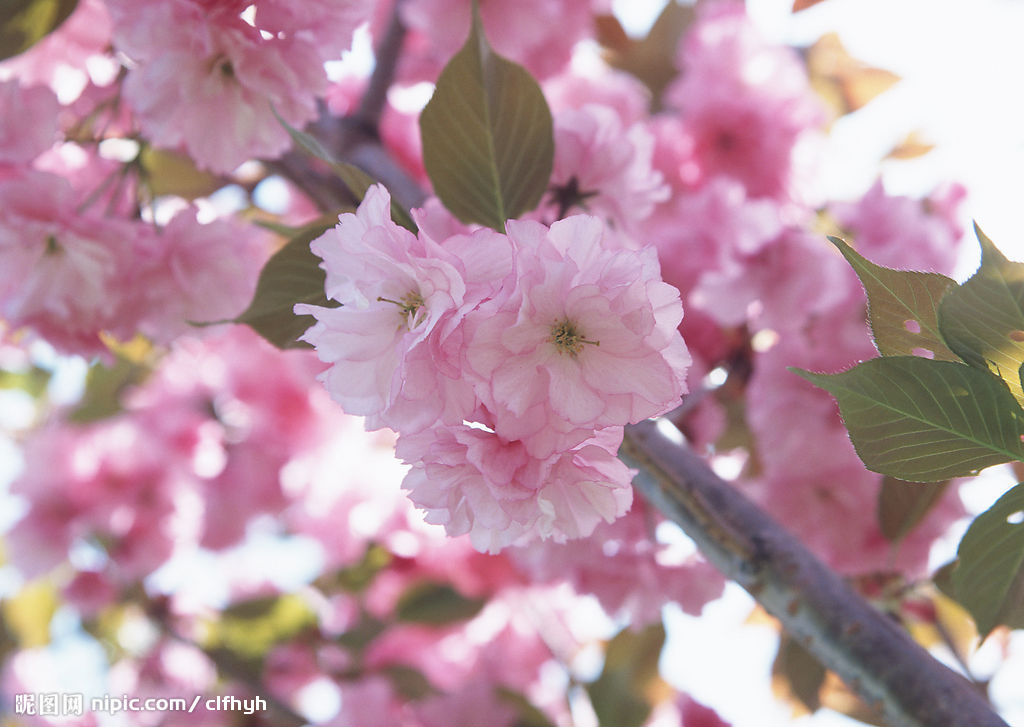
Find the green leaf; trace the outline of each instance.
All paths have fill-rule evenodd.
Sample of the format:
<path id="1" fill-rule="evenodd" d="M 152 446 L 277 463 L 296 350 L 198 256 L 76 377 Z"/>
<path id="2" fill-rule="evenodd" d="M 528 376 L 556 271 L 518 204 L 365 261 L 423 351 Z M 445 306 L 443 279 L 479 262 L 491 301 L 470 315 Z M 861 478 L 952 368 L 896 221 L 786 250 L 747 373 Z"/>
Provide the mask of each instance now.
<path id="1" fill-rule="evenodd" d="M 999 625 L 1020 628 L 1024 627 L 1024 484 L 1019 484 L 1006 493 L 990 508 L 976 518 L 967 531 L 958 548 L 958 561 L 952 572 L 951 581 L 954 597 L 968 609 L 974 619 L 983 638 Z"/>
<path id="2" fill-rule="evenodd" d="M 359 593 L 365 590 L 373 581 L 377 575 L 392 563 L 393 556 L 387 549 L 376 543 L 371 543 L 367 547 L 360 562 L 348 566 L 332 573 L 325 574 L 315 581 L 315 585 L 322 590 L 331 593 L 339 589 L 351 593 Z"/>
<path id="3" fill-rule="evenodd" d="M 275 645 L 293 638 L 302 632 L 317 625 L 317 616 L 310 607 L 300 596 L 293 594 L 258 598 L 229 606 L 218 615 L 217 620 L 208 624 L 204 647 L 211 649 L 226 649 L 246 659 L 260 659 Z"/>
<path id="4" fill-rule="evenodd" d="M 403 700 L 410 701 L 419 700 L 438 693 L 438 691 L 421 671 L 409 666 L 398 664 L 394 664 L 383 667 L 382 671 L 389 679 L 395 691 Z"/>
<path id="5" fill-rule="evenodd" d="M 968 281 L 945 297 L 939 306 L 939 323 L 942 334 L 949 347 L 965 361 L 979 368 L 990 370 L 1003 379 L 1019 402 L 1024 403 L 1024 393 L 1018 371 L 1024 362 L 1024 264 L 1008 261 L 976 225 L 975 230 L 982 249 L 981 267 Z"/>
<path id="6" fill-rule="evenodd" d="M 15 638 L 20 648 L 25 649 L 47 645 L 50 641 L 50 627 L 51 621 L 59 605 L 58 595 L 55 588 L 50 582 L 40 579 L 27 584 L 14 595 L 0 603 L 0 619 L 8 633 Z"/>
<path id="7" fill-rule="evenodd" d="M 29 394 L 32 398 L 37 399 L 46 392 L 51 376 L 51 372 L 34 365 L 23 370 L 11 371 L 0 369 L 0 389 L 19 389 Z"/>
<path id="8" fill-rule="evenodd" d="M 1024 457 L 1024 412 L 1000 380 L 984 372 L 958 363 L 912 357 L 886 357 L 868 360 L 840 374 L 817 374 L 797 369 L 789 369 L 834 395 L 858 455 L 869 469 L 904 480 L 919 482 L 931 482 L 972 474 L 981 468 Z"/>
<path id="9" fill-rule="evenodd" d="M 326 307 L 332 306 L 324 291 L 325 273 L 320 267 L 321 259 L 310 250 L 310 243 L 334 225 L 319 222 L 309 226 L 289 241 L 270 258 L 260 273 L 253 299 L 247 309 L 236 318 L 233 322 L 247 324 L 272 344 L 282 349 L 309 347 L 297 339 L 315 322 L 309 315 L 297 315 L 292 311 L 296 302 Z"/>
<path id="10" fill-rule="evenodd" d="M 470 598 L 464 596 L 447 583 L 424 582 L 412 586 L 399 598 L 395 612 L 398 620 L 433 625 L 445 625 L 466 620 L 476 615 L 486 603 L 486 599 Z"/>
<path id="11" fill-rule="evenodd" d="M 948 481 L 933 483 L 909 483 L 887 476 L 883 481 L 877 504 L 877 516 L 882 534 L 890 541 L 899 542 L 919 524 L 938 501 L 947 489 Z"/>
<path id="12" fill-rule="evenodd" d="M 337 644 L 357 654 L 361 654 L 370 644 L 387 630 L 387 624 L 364 612 L 363 611 L 357 623 L 335 638 Z"/>
<path id="13" fill-rule="evenodd" d="M 829 240 L 836 246 L 857 273 L 867 293 L 869 319 L 876 347 L 882 356 L 917 355 L 919 351 L 930 351 L 936 360 L 958 361 L 958 357 L 944 343 L 939 331 L 938 308 L 943 296 L 957 285 L 953 280 L 940 274 L 897 270 L 883 267 L 869 261 L 839 238 L 830 236 Z"/>
<path id="14" fill-rule="evenodd" d="M 119 413 L 122 409 L 121 396 L 130 388 L 141 383 L 149 375 L 151 368 L 147 365 L 118 355 L 111 367 L 101 363 L 94 363 L 87 372 L 84 392 L 82 398 L 68 416 L 68 420 L 77 424 L 84 424 L 101 420 Z"/>
<path id="15" fill-rule="evenodd" d="M 355 165 L 337 160 L 316 138 L 297 129 L 284 120 L 273 106 L 270 107 L 278 121 L 288 132 L 294 141 L 311 155 L 327 163 L 335 172 L 358 202 L 362 201 L 369 187 L 378 182 L 373 177 Z M 418 229 L 409 212 L 391 199 L 391 220 L 416 234 Z"/>
<path id="16" fill-rule="evenodd" d="M 71 14 L 77 6 L 77 0 L 3 0 L 2 18 L 0 16 L 0 60 L 22 53 L 50 33 L 57 29 Z"/>
<path id="17" fill-rule="evenodd" d="M 555 727 L 554 723 L 539 709 L 528 700 L 522 693 L 506 687 L 498 686 L 495 690 L 498 700 L 516 710 L 516 718 L 511 727 Z"/>
<path id="18" fill-rule="evenodd" d="M 191 199 L 208 196 L 225 184 L 224 180 L 214 174 L 198 169 L 193 161 L 186 155 L 173 151 L 157 149 L 147 145 L 140 152 L 138 162 L 141 167 L 146 185 L 150 193 L 155 196 L 170 195 Z"/>
<path id="19" fill-rule="evenodd" d="M 475 4 L 474 17 L 468 41 L 442 71 L 431 99 L 422 112 L 420 119 L 424 164 L 437 195 L 445 206 L 463 222 L 482 224 L 502 232 L 506 221 L 534 208 L 546 190 L 552 170 L 554 149 L 552 117 L 539 85 L 524 68 L 496 54 L 485 37 Z"/>
<path id="20" fill-rule="evenodd" d="M 656 697 L 666 688 L 658 673 L 658 663 L 665 638 L 665 630 L 660 622 L 641 631 L 623 630 L 612 639 L 607 646 L 604 667 L 600 676 L 586 687 L 600 727 L 640 727 L 651 713 Z"/>

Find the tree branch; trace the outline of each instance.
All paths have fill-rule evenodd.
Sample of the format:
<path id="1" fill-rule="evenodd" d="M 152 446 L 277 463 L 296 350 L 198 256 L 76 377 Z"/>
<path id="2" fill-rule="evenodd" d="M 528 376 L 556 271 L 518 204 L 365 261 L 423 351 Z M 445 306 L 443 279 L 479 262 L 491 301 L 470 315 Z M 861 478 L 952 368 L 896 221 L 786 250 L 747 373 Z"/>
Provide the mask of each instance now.
<path id="1" fill-rule="evenodd" d="M 402 45 L 405 39 L 406 29 L 401 19 L 400 8 L 403 0 L 395 0 L 391 16 L 380 43 L 375 50 L 375 66 L 368 85 L 355 116 L 366 128 L 371 129 L 376 133 L 382 112 L 387 100 L 387 93 L 394 80 Z"/>
<path id="2" fill-rule="evenodd" d="M 640 471 L 633 485 L 668 518 L 682 527 L 694 540 L 711 563 L 750 592 L 810 652 L 872 706 L 877 708 L 891 727 L 1008 727 L 969 682 L 934 659 L 893 621 L 869 605 L 840 578 L 812 555 L 802 544 L 732 486 L 714 474 L 706 462 L 686 446 L 670 440 L 658 430 L 658 423 L 649 420 L 629 427 L 620 453 L 625 461 Z"/>

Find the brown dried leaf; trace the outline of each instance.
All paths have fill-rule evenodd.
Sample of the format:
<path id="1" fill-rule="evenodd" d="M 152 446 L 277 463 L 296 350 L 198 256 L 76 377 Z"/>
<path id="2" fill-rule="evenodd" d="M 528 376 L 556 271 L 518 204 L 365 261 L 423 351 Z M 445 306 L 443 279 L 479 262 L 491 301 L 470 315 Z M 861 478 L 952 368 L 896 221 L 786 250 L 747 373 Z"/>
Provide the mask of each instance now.
<path id="1" fill-rule="evenodd" d="M 879 727 L 888 727 L 886 722 L 881 717 L 880 709 L 871 707 L 848 688 L 834 672 L 827 672 L 820 692 L 821 706 L 835 711 L 859 721 Z"/>
<path id="2" fill-rule="evenodd" d="M 680 74 L 675 64 L 678 42 L 695 18 L 695 12 L 693 6 L 684 6 L 673 0 L 666 5 L 645 38 L 638 40 L 628 38 L 616 20 L 614 24 L 606 20 L 598 24 L 598 39 L 605 48 L 605 56 L 608 63 L 614 67 L 632 74 L 648 86 L 652 94 L 652 109 L 657 110 L 660 106 L 661 95 L 667 86 Z"/>
<path id="3" fill-rule="evenodd" d="M 794 639 L 787 634 L 783 634 L 780 639 L 778 651 L 772 666 L 771 686 L 773 694 L 791 706 L 791 713 L 794 718 L 815 712 L 820 706 L 819 691 L 824 683 L 826 671 L 819 661 Z"/>
<path id="4" fill-rule="evenodd" d="M 886 154 L 885 159 L 904 160 L 920 157 L 934 149 L 935 145 L 924 140 L 918 131 L 912 131 Z"/>
<path id="5" fill-rule="evenodd" d="M 872 67 L 850 56 L 835 33 L 830 33 L 823 36 L 807 50 L 806 59 L 811 85 L 825 100 L 837 117 L 857 110 L 888 89 L 899 80 L 899 76 L 887 70 Z"/>

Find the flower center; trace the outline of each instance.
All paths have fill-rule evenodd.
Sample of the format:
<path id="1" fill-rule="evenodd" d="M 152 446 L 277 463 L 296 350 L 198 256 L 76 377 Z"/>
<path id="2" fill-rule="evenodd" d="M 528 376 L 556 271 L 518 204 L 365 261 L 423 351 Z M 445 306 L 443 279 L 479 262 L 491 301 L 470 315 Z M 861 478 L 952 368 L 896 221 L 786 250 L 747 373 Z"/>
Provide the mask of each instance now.
<path id="1" fill-rule="evenodd" d="M 583 350 L 584 344 L 599 346 L 600 342 L 586 339 L 584 334 L 577 328 L 576 324 L 567 318 L 563 319 L 554 323 L 551 328 L 551 336 L 548 340 L 553 343 L 560 354 L 567 353 L 574 358 Z"/>
<path id="2" fill-rule="evenodd" d="M 405 317 L 410 330 L 416 327 L 419 322 L 416 319 L 417 314 L 425 302 L 420 294 L 415 291 L 410 291 L 399 301 L 397 301 L 380 296 L 376 299 L 381 302 L 385 302 L 393 304 L 399 307 L 403 316 Z"/>
<path id="3" fill-rule="evenodd" d="M 217 73 L 225 80 L 233 79 L 235 75 L 234 67 L 230 59 L 223 54 L 218 54 L 209 60 L 207 64 L 208 73 Z"/>

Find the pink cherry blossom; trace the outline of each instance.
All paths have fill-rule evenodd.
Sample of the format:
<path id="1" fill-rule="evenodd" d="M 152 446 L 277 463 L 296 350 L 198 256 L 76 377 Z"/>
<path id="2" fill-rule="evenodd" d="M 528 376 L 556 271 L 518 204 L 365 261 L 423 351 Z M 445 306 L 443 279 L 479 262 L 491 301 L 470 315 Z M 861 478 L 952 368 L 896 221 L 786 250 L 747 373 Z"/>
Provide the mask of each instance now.
<path id="1" fill-rule="evenodd" d="M 665 279 L 686 294 L 711 270 L 735 276 L 744 273 L 748 257 L 757 253 L 779 235 L 784 227 L 779 207 L 774 201 L 766 199 L 750 199 L 742 186 L 736 181 L 724 178 L 715 178 L 699 189 L 677 195 L 654 212 L 642 227 L 657 246 Z M 678 220 L 686 220 L 686 224 L 680 224 Z"/>
<path id="2" fill-rule="evenodd" d="M 596 429 L 620 426 L 662 413 L 678 405 L 690 356 L 676 329 L 683 315 L 676 290 L 660 280 L 657 260 L 651 247 L 639 251 L 606 249 L 600 220 L 579 215 L 554 223 L 549 229 L 540 223 L 508 221 L 508 236 L 517 246 L 518 279 L 508 299 L 474 319 L 465 357 L 478 383 L 478 394 L 494 414 L 495 432 L 510 439 L 525 439 L 530 452 L 542 457 L 580 443 Z"/>
<path id="3" fill-rule="evenodd" d="M 574 44 L 592 34 L 592 0 L 571 0 L 561 3 L 550 0 L 496 0 L 480 4 L 481 19 L 488 39 L 497 52 L 524 66 L 539 78 L 545 78 L 561 71 L 568 64 Z M 400 6 L 401 17 L 411 33 L 405 44 L 400 74 L 403 81 L 435 80 L 442 67 L 466 41 L 470 28 L 471 6 L 470 0 L 409 0 Z M 375 25 L 382 27 L 383 13 L 391 4 L 382 2 Z"/>
<path id="4" fill-rule="evenodd" d="M 223 219 L 201 225 L 196 219 L 194 210 L 183 210 L 174 216 L 169 223 L 146 237 L 139 246 L 140 272 L 132 282 L 141 315 L 139 330 L 154 340 L 166 342 L 193 329 L 189 322 L 217 321 L 235 317 L 245 309 L 252 297 L 259 272 L 268 255 L 268 246 L 259 231 Z"/>
<path id="5" fill-rule="evenodd" d="M 820 235 L 789 227 L 781 235 L 752 254 L 741 257 L 734 264 L 719 270 L 712 269 L 703 274 L 689 297 L 689 302 L 704 311 L 723 326 L 734 326 L 748 322 L 753 329 L 764 328 L 786 330 L 802 326 L 808 318 L 849 301 L 859 287 L 847 264 Z M 807 275 L 809 265 L 817 270 L 815 275 Z"/>
<path id="6" fill-rule="evenodd" d="M 821 127 L 825 120 L 824 107 L 809 87 L 803 65 L 793 50 L 767 42 L 746 16 L 743 3 L 728 1 L 708 4 L 681 45 L 677 62 L 682 71 L 681 78 L 668 88 L 665 98 L 680 111 L 684 128 L 692 140 L 694 151 L 693 164 L 684 171 L 685 179 L 695 185 L 713 175 L 727 175 L 742 182 L 752 197 L 767 196 L 783 200 L 805 191 L 797 188 L 796 145 L 811 140 L 806 134 Z"/>
<path id="7" fill-rule="evenodd" d="M 340 59 L 342 53 L 350 48 L 354 31 L 369 18 L 374 3 L 357 0 L 308 0 L 299 4 L 286 0 L 260 0 L 255 3 L 254 25 L 262 30 L 277 36 L 295 36 L 313 45 L 324 61 Z M 239 4 L 241 10 L 252 3 L 243 2 Z"/>
<path id="8" fill-rule="evenodd" d="M 317 448 L 337 431 L 338 413 L 315 384 L 316 360 L 310 354 L 278 351 L 246 327 L 234 327 L 202 339 L 181 337 L 150 379 L 125 397 L 129 416 L 174 452 L 174 459 L 188 470 L 188 488 L 201 496 L 203 504 L 198 519 L 197 539 L 209 548 L 224 548 L 242 538 L 249 520 L 257 514 L 280 511 L 291 501 L 282 484 L 282 470 L 292 459 Z"/>
<path id="9" fill-rule="evenodd" d="M 538 537 L 559 540 L 588 536 L 601 521 L 609 522 L 625 513 L 632 501 L 631 472 L 603 445 L 585 443 L 573 450 L 542 459 L 534 458 L 520 441 L 508 441 L 484 428 L 459 426 L 437 428 L 399 438 L 396 453 L 413 466 L 403 484 L 413 502 L 426 511 L 426 521 L 443 525 L 450 536 L 468 533 L 472 544 L 481 551 L 496 552 L 508 545 Z"/>
<path id="10" fill-rule="evenodd" d="M 668 188 L 663 184 L 661 174 L 650 166 L 655 140 L 641 123 L 626 127 L 612 108 L 595 104 L 587 104 L 578 109 L 563 111 L 555 115 L 555 154 L 551 185 L 555 190 L 548 200 L 562 218 L 566 212 L 582 209 L 608 220 L 612 225 L 629 230 L 651 213 L 655 204 L 668 198 Z"/>
<path id="11" fill-rule="evenodd" d="M 112 22 L 104 0 L 79 0 L 73 13 L 53 32 L 21 54 L 0 62 L 0 78 L 7 72 L 28 84 L 44 84 L 64 94 L 69 90 L 69 75 L 77 77 L 77 82 L 84 86 L 100 65 L 104 66 L 101 75 L 109 82 L 110 71 L 114 65 L 108 54 L 111 38 Z M 66 103 L 72 99 L 61 96 Z"/>
<path id="12" fill-rule="evenodd" d="M 188 0 L 138 4 L 114 0 L 109 3 L 115 19 L 115 42 L 135 63 L 124 84 L 124 95 L 131 105 L 147 138 L 158 147 L 173 148 L 183 146 L 201 167 L 225 174 L 253 156 L 275 157 L 289 147 L 292 139 L 274 115 L 273 108 L 290 124 L 301 127 L 316 116 L 315 98 L 327 89 L 323 60 L 316 46 L 295 35 L 265 37 L 239 16 L 237 7 L 206 9 Z"/>
<path id="13" fill-rule="evenodd" d="M 598 524 L 590 537 L 562 543 L 538 540 L 509 550 L 509 558 L 535 583 L 558 583 L 568 581 L 577 593 L 595 595 L 608 614 L 628 618 L 632 624 L 652 623 L 660 619 L 662 606 L 675 601 L 686 613 L 699 614 L 704 605 L 720 596 L 724 585 L 723 577 L 710 565 L 694 555 L 679 556 L 671 547 L 658 542 L 651 534 L 660 517 L 642 499 L 636 499 L 628 513 L 612 522 Z"/>
<path id="14" fill-rule="evenodd" d="M 818 326 L 810 327 L 803 336 L 787 335 L 774 348 L 758 356 L 747 392 L 747 418 L 756 439 L 756 454 L 763 472 L 745 485 L 757 501 L 789 527 L 833 568 L 852 573 L 897 569 L 913 578 L 924 574 L 931 544 L 964 512 L 954 493 L 950 491 L 928 516 L 896 549 L 881 533 L 877 519 L 877 499 L 883 476 L 866 470 L 856 454 L 831 396 L 788 371 L 786 367 L 794 365 L 813 370 L 836 371 L 874 354 L 861 311 L 847 304 L 834 309 Z M 831 523 L 831 527 L 821 528 L 821 522 Z"/>
<path id="15" fill-rule="evenodd" d="M 951 184 L 937 190 L 934 198 L 916 199 L 905 196 L 888 195 L 880 179 L 857 202 L 836 202 L 829 205 L 829 210 L 850 237 L 851 244 L 855 244 L 860 253 L 878 264 L 901 269 L 914 269 L 948 273 L 952 268 L 956 258 L 956 245 L 963 231 L 956 212 L 966 193 L 963 187 Z"/>
<path id="16" fill-rule="evenodd" d="M 14 80 L 0 82 L 0 117 L 5 121 L 0 127 L 0 170 L 5 165 L 20 165 L 29 163 L 42 152 L 52 146 L 57 137 L 57 115 L 60 107 L 55 94 L 45 86 L 23 86 Z"/>
<path id="17" fill-rule="evenodd" d="M 380 727 L 384 725 L 400 725 L 409 724 L 407 715 L 403 705 L 405 700 L 397 693 L 391 679 L 383 675 L 373 674 L 357 680 L 348 680 L 340 685 L 342 700 L 340 713 L 321 727 Z"/>
<path id="18" fill-rule="evenodd" d="M 167 466 L 170 460 L 164 443 L 127 421 L 116 421 L 86 429 L 67 428 L 41 431 L 30 445 L 30 465 L 12 487 L 12 491 L 28 499 L 31 509 L 7 535 L 12 561 L 29 576 L 44 573 L 66 559 L 69 548 L 76 543 L 91 543 L 102 548 L 120 582 L 130 581 L 145 576 L 172 555 L 176 539 L 172 525 L 176 509 L 173 496 L 184 475 L 180 468 Z"/>
<path id="19" fill-rule="evenodd" d="M 417 237 L 390 220 L 390 196 L 380 185 L 370 189 L 356 214 L 342 214 L 338 226 L 311 243 L 312 250 L 324 259 L 327 296 L 343 304 L 338 309 L 299 305 L 295 312 L 313 314 L 318 322 L 302 337 L 315 346 L 321 359 L 333 365 L 322 376 L 329 391 L 348 413 L 367 416 L 367 427 L 391 426 L 408 430 L 427 427 L 439 419 L 458 423 L 476 407 L 471 388 L 460 377 L 454 360 L 459 357 L 461 334 L 456 330 L 463 317 L 489 295 L 511 269 L 511 251 L 507 239 L 486 229 L 439 244 L 424 235 Z"/>
<path id="20" fill-rule="evenodd" d="M 651 101 L 649 89 L 634 75 L 602 65 L 595 65 L 568 69 L 563 73 L 545 80 L 543 86 L 545 97 L 556 115 L 568 109 L 579 109 L 592 103 L 615 110 L 624 126 L 629 126 L 638 122 L 651 120 L 649 113 Z"/>
<path id="21" fill-rule="evenodd" d="M 33 163 L 34 168 L 61 177 L 75 192 L 79 212 L 84 215 L 100 215 L 105 218 L 122 221 L 136 219 L 139 202 L 139 177 L 134 174 L 126 174 L 126 167 L 120 162 L 100 156 L 96 144 L 83 145 L 66 141 L 43 152 Z M 109 120 L 113 126 L 120 122 L 97 111 L 105 123 Z M 138 236 L 146 236 L 145 230 L 139 229 Z M 136 247 L 126 242 L 124 247 Z"/>
<path id="22" fill-rule="evenodd" d="M 134 331 L 133 314 L 120 306 L 118 281 L 129 275 L 131 270 L 130 243 L 139 227 L 126 221 L 81 215 L 76 212 L 77 198 L 65 179 L 43 172 L 29 172 L 18 178 L 0 181 L 0 312 L 13 327 L 26 326 L 61 350 L 91 355 L 106 350 L 99 338 L 100 331 L 109 331 L 119 338 L 130 338 Z"/>

